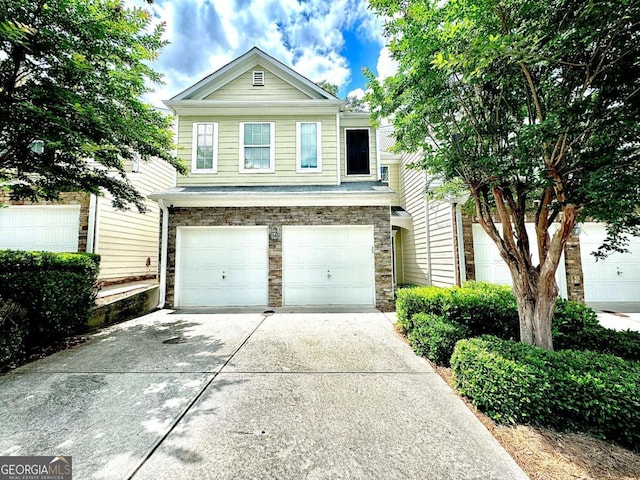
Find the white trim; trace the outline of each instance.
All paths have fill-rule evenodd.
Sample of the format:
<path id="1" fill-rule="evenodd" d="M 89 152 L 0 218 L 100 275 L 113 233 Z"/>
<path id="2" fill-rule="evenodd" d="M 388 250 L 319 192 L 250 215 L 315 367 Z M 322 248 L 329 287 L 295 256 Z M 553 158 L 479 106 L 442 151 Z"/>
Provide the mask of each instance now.
<path id="1" fill-rule="evenodd" d="M 336 157 L 337 185 L 341 185 L 341 150 L 340 145 L 341 147 L 340 137 L 341 133 L 340 120 L 340 115 L 339 111 L 336 115 Z"/>
<path id="2" fill-rule="evenodd" d="M 213 173 L 217 173 L 218 153 L 218 122 L 194 122 L 192 125 L 192 150 L 191 169 L 191 173 L 204 173 L 208 174 Z M 198 131 L 198 127 L 203 125 L 209 125 L 213 126 L 213 141 L 212 164 L 212 168 L 205 168 L 201 169 L 197 168 L 197 151 Z"/>
<path id="3" fill-rule="evenodd" d="M 219 207 L 225 206 L 232 207 L 283 206 L 390 206 L 395 198 L 395 193 L 364 193 L 360 192 L 354 193 L 342 192 L 338 193 L 328 192 L 309 193 L 268 193 L 264 194 L 254 193 L 229 193 L 207 194 L 201 193 L 190 195 L 166 195 L 161 197 L 166 204 L 178 207 L 196 207 L 200 206 Z M 152 195 L 154 199 L 159 197 Z"/>
<path id="4" fill-rule="evenodd" d="M 265 74 L 264 70 L 253 70 L 252 73 L 252 86 L 265 86 Z"/>
<path id="5" fill-rule="evenodd" d="M 96 230 L 97 214 L 97 198 L 95 194 L 91 194 L 90 197 L 87 232 L 87 238 L 86 253 L 93 253 L 94 251 Z"/>
<path id="6" fill-rule="evenodd" d="M 371 153 L 371 127 L 345 127 L 344 129 L 345 133 L 344 137 L 345 157 L 345 168 L 344 175 L 352 178 L 363 177 L 370 177 L 372 169 L 371 160 L 372 162 Z M 348 174 L 348 161 L 347 154 L 348 156 L 347 141 L 347 131 L 352 131 L 355 130 L 366 130 L 368 133 L 368 143 L 369 169 L 369 173 L 365 174 Z"/>
<path id="7" fill-rule="evenodd" d="M 164 308 L 166 299 L 166 285 L 167 269 L 168 239 L 169 213 L 163 199 L 159 199 L 158 204 L 162 213 L 161 237 L 160 270 L 159 301 L 157 308 L 160 309 Z"/>
<path id="8" fill-rule="evenodd" d="M 303 121 L 298 121 L 296 124 L 296 173 L 318 173 L 322 172 L 322 123 L 319 121 L 311 121 L 307 122 Z M 302 124 L 316 124 L 316 168 L 303 168 L 301 165 L 302 156 L 301 151 L 302 144 L 301 135 L 301 128 Z"/>
<path id="9" fill-rule="evenodd" d="M 239 173 L 275 173 L 275 154 L 276 153 L 275 146 L 275 121 L 249 121 L 247 122 L 239 122 Z M 268 169 L 249 169 L 244 167 L 244 127 L 248 124 L 270 124 L 270 165 Z"/>
<path id="10" fill-rule="evenodd" d="M 181 115 L 210 115 L 214 108 L 216 116 L 230 116 L 263 114 L 268 115 L 289 115 L 295 111 L 297 115 L 331 115 L 337 112 L 343 102 L 339 100 L 312 99 L 314 100 L 255 100 L 251 101 L 205 100 L 168 101 L 164 103 L 174 112 Z"/>

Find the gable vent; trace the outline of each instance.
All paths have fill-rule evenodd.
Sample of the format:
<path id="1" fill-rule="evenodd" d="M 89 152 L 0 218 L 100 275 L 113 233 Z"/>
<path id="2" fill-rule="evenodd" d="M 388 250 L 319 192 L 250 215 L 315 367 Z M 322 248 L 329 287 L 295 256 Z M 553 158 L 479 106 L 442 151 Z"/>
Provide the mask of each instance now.
<path id="1" fill-rule="evenodd" d="M 264 71 L 253 71 L 253 86 L 264 86 Z"/>

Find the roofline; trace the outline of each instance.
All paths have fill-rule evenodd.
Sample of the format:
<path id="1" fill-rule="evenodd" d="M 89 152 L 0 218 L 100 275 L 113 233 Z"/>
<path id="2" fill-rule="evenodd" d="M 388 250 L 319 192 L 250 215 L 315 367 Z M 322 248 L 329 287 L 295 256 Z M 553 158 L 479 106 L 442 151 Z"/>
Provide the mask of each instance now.
<path id="1" fill-rule="evenodd" d="M 169 101 L 176 101 L 183 100 L 191 94 L 197 91 L 211 81 L 223 75 L 231 70 L 237 65 L 248 59 L 253 55 L 257 55 L 273 66 L 279 68 L 287 73 L 328 100 L 339 100 L 338 98 L 320 87 L 310 80 L 275 58 L 261 50 L 256 45 L 248 51 L 202 79 L 173 97 Z"/>

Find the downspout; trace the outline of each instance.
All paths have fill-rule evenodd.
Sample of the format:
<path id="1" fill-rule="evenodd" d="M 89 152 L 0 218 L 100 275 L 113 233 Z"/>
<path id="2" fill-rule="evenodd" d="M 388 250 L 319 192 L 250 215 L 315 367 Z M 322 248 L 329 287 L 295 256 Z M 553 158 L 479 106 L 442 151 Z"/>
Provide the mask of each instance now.
<path id="1" fill-rule="evenodd" d="M 466 278 L 466 266 L 464 250 L 463 228 L 462 219 L 462 214 L 459 202 L 454 205 L 456 216 L 456 230 L 458 254 L 458 263 L 460 283 L 464 283 L 467 279 Z"/>
<path id="2" fill-rule="evenodd" d="M 428 285 L 433 285 L 432 266 L 432 257 L 430 245 L 430 225 L 429 204 L 429 200 L 427 194 L 425 190 L 425 228 L 427 256 L 428 280 Z M 426 172 L 423 174 L 424 178 L 424 182 L 425 188 L 427 185 L 427 176 Z"/>
<path id="3" fill-rule="evenodd" d="M 87 234 L 87 238 L 86 253 L 94 253 L 96 242 L 97 212 L 98 214 L 97 196 L 94 194 L 90 194 L 90 199 L 88 217 Z"/>
<path id="4" fill-rule="evenodd" d="M 158 309 L 163 309 L 165 305 L 166 293 L 166 281 L 167 259 L 167 255 L 168 249 L 167 245 L 168 239 L 168 233 L 169 213 L 163 199 L 158 199 L 158 204 L 161 210 L 162 214 L 161 236 L 160 255 L 160 274 L 159 297 Z"/>
<path id="5" fill-rule="evenodd" d="M 340 126 L 340 110 L 336 114 L 336 130 L 337 150 L 336 148 L 337 154 L 336 162 L 337 168 L 337 185 L 341 185 L 341 161 L 340 163 L 341 155 L 341 145 L 340 141 L 341 137 Z"/>

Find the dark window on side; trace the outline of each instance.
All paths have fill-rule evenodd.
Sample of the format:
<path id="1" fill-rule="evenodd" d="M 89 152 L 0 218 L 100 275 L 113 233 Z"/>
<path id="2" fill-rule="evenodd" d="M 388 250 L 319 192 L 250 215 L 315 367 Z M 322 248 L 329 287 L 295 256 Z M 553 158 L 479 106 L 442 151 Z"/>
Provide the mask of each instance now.
<path id="1" fill-rule="evenodd" d="M 366 175 L 370 174 L 369 141 L 369 130 L 346 130 L 346 145 L 347 167 L 347 175 Z"/>

